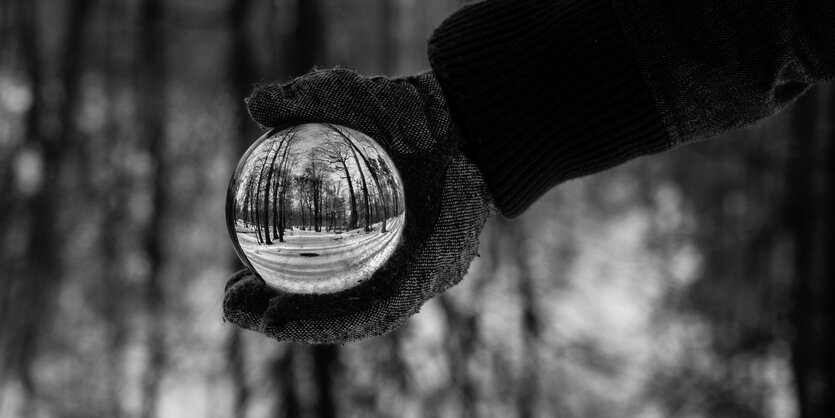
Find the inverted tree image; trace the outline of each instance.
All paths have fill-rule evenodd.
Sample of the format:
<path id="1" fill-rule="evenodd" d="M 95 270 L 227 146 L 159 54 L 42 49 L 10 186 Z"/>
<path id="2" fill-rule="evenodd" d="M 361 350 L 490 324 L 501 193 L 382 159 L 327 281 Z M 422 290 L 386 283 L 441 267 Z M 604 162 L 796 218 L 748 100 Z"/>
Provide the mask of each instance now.
<path id="1" fill-rule="evenodd" d="M 332 124 L 304 124 L 281 130 L 262 140 L 245 156 L 234 181 L 231 205 L 235 231 L 242 251 L 262 276 L 287 278 L 291 277 L 332 281 L 337 271 L 371 263 L 378 267 L 390 254 L 398 241 L 403 224 L 404 204 L 402 185 L 391 160 L 380 146 L 362 133 Z M 308 264 L 316 264 L 316 271 L 312 274 Z"/>

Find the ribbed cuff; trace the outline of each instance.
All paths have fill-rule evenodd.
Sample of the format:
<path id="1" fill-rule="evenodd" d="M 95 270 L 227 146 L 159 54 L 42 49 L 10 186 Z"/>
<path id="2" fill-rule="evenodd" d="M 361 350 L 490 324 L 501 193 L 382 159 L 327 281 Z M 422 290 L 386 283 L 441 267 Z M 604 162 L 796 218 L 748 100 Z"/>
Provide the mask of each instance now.
<path id="1" fill-rule="evenodd" d="M 462 8 L 446 20 L 435 32 L 429 42 L 429 60 L 447 98 L 455 120 L 471 147 L 469 153 L 481 170 L 498 207 L 506 218 L 519 215 L 547 190 L 563 181 L 604 170 L 638 156 L 664 151 L 670 147 L 662 122 L 608 1 L 596 0 L 490 0 Z"/>

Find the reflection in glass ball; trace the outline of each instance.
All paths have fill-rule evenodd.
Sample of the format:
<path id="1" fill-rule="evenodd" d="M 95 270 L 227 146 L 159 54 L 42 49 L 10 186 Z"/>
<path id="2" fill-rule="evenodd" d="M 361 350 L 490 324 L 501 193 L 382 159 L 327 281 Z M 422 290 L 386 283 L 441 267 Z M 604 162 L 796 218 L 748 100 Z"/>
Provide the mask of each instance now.
<path id="1" fill-rule="evenodd" d="M 394 164 L 382 147 L 365 134 L 345 127 L 329 124 L 304 124 L 269 132 L 253 144 L 240 160 L 230 183 L 227 199 L 227 224 L 239 257 L 273 288 L 292 293 L 329 293 L 347 289 L 368 278 L 389 258 L 398 244 L 404 227 L 405 211 L 403 186 Z"/>

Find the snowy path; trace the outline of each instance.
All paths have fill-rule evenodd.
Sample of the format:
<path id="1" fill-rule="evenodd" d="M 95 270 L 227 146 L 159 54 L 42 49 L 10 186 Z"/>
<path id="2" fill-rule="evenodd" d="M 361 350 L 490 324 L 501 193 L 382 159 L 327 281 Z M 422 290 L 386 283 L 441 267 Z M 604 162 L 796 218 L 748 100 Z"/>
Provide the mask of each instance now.
<path id="1" fill-rule="evenodd" d="M 402 233 L 404 215 L 388 220 L 387 233 L 380 233 L 380 224 L 374 224 L 375 229 L 366 235 L 361 228 L 339 234 L 323 232 L 287 230 L 285 234 L 285 242 L 271 245 L 258 244 L 254 232 L 244 232 L 244 227 L 238 226 L 238 239 L 242 249 L 254 267 L 266 282 L 276 288 L 290 292 L 310 292 L 329 293 L 347 288 L 366 278 L 372 273 L 391 255 Z"/>

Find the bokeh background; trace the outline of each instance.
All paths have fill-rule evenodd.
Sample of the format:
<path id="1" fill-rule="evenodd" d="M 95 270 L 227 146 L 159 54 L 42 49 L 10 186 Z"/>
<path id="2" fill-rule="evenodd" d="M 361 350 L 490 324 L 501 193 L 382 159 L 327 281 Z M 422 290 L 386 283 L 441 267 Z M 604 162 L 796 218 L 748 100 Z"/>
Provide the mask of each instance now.
<path id="1" fill-rule="evenodd" d="M 238 267 L 224 224 L 224 198 L 234 162 L 260 132 L 246 117 L 242 101 L 256 81 L 288 80 L 314 67 L 347 66 L 365 74 L 409 74 L 428 69 L 424 48 L 431 30 L 462 3 L 457 0 L 121 0 L 0 0 L 0 417 L 13 417 L 817 417 L 832 416 L 833 389 L 832 288 L 834 87 L 819 85 L 785 112 L 757 126 L 567 183 L 551 191 L 523 216 L 512 221 L 492 218 L 481 237 L 480 255 L 461 284 L 427 304 L 420 313 L 393 334 L 341 346 L 311 346 L 280 343 L 222 322 L 221 303 L 225 278 Z"/>

